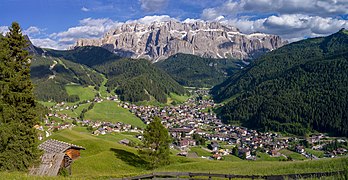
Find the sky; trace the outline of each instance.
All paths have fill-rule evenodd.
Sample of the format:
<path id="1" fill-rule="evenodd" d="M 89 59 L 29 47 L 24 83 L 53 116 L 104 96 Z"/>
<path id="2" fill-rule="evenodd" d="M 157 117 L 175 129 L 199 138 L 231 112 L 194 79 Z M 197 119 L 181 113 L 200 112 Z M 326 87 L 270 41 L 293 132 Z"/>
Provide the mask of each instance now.
<path id="1" fill-rule="evenodd" d="M 0 5 L 0 32 L 6 33 L 9 27 L 14 20 L 21 25 L 24 34 L 29 36 L 34 45 L 42 47 L 58 49 L 66 49 L 73 45 L 78 38 L 97 38 L 101 37 L 110 30 L 115 28 L 123 23 L 131 21 L 142 23 L 149 23 L 153 21 L 162 21 L 175 20 L 185 22 L 198 20 L 211 21 L 217 21 L 237 27 L 241 32 L 246 33 L 259 32 L 278 35 L 291 42 L 310 37 L 325 36 L 336 32 L 342 28 L 348 29 L 348 0 L 1 0 Z"/>

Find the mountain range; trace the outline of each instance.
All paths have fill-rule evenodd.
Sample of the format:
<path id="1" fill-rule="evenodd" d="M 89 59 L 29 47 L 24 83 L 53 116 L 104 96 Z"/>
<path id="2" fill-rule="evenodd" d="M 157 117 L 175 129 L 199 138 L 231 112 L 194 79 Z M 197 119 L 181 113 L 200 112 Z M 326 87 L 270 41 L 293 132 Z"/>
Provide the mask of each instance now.
<path id="1" fill-rule="evenodd" d="M 278 36 L 261 33 L 243 34 L 237 28 L 215 22 L 208 22 L 198 21 L 191 23 L 187 23 L 175 21 L 169 21 L 165 22 L 153 22 L 149 24 L 131 23 L 126 23 L 106 33 L 102 39 L 82 39 L 78 40 L 73 48 L 84 46 L 100 46 L 122 57 L 143 58 L 153 61 L 163 60 L 178 53 L 191 54 L 203 57 L 218 58 L 251 59 L 257 57 L 266 52 L 271 51 L 280 47 L 287 43 Z"/>

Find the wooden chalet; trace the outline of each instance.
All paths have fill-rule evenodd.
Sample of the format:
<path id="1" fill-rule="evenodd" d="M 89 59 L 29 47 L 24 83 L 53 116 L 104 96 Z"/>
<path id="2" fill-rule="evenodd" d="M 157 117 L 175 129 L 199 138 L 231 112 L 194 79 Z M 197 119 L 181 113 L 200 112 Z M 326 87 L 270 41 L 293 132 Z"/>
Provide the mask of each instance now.
<path id="1" fill-rule="evenodd" d="M 83 147 L 56 140 L 50 139 L 40 144 L 38 148 L 44 151 L 44 153 L 41 157 L 41 163 L 38 167 L 34 167 L 30 170 L 30 174 L 32 175 L 45 176 L 56 176 L 59 172 L 59 170 L 63 168 L 67 168 L 70 172 L 71 165 L 73 161 L 74 160 L 80 157 L 80 150 L 85 150 L 85 148 Z"/>

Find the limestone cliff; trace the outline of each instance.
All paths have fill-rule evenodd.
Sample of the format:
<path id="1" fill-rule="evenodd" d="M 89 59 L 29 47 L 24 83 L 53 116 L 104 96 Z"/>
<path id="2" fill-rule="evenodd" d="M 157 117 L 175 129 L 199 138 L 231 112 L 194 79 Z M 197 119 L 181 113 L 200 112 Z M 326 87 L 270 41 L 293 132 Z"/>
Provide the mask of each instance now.
<path id="1" fill-rule="evenodd" d="M 205 22 L 199 21 L 192 23 L 185 23 L 174 21 L 166 22 L 154 22 L 150 24 L 126 23 L 111 31 L 106 34 L 100 39 L 81 39 L 77 41 L 74 47 L 85 46 L 101 46 L 123 57 L 142 58 L 150 59 L 154 61 L 166 58 L 174 54 L 179 53 L 193 54 L 204 57 L 223 58 L 227 58 L 231 57 L 241 59 L 248 59 L 256 57 L 264 53 L 279 48 L 285 44 L 279 36 L 260 33 L 246 34 L 241 33 L 238 29 L 230 26 L 221 24 L 217 22 Z"/>

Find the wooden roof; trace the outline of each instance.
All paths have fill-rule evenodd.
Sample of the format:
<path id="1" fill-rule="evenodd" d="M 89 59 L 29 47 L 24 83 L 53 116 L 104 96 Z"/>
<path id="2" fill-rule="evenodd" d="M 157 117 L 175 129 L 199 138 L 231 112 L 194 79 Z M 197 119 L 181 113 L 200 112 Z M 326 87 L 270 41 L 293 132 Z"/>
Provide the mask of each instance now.
<path id="1" fill-rule="evenodd" d="M 32 168 L 29 173 L 30 175 L 47 176 L 56 176 L 58 173 L 61 166 L 62 160 L 64 159 L 65 153 L 46 153 L 41 156 L 41 164 L 36 168 Z"/>
<path id="2" fill-rule="evenodd" d="M 38 148 L 45 151 L 45 153 L 63 153 L 67 150 L 72 148 L 75 149 L 81 149 L 85 150 L 85 148 L 83 147 L 68 143 L 52 139 L 51 139 L 49 140 L 48 140 L 39 145 L 39 147 Z"/>

